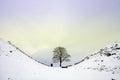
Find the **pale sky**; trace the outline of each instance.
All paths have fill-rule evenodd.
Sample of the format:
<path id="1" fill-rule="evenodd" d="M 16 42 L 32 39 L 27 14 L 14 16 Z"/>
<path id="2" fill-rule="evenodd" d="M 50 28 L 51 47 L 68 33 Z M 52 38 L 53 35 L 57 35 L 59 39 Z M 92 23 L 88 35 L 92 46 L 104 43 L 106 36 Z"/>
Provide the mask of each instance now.
<path id="1" fill-rule="evenodd" d="M 116 41 L 119 41 L 120 39 L 120 0 L 0 0 L 0 38 L 11 41 L 12 42 L 17 46 L 30 55 L 38 56 L 48 55 L 52 54 L 53 48 L 60 46 L 67 48 L 68 52 L 72 55 L 78 56 L 82 56 L 87 54 L 91 54 L 98 51 L 99 49 L 103 48 L 107 45 Z"/>

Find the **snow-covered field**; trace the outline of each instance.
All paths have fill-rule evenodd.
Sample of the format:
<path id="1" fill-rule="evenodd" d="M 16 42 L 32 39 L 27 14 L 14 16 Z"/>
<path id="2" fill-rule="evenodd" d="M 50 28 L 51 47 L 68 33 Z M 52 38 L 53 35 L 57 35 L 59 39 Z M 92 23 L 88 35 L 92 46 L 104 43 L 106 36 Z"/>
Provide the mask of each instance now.
<path id="1" fill-rule="evenodd" d="M 29 57 L 24 53 L 19 50 L 19 49 L 14 46 L 9 43 L 11 42 L 6 42 L 2 40 L 0 40 L 0 80 L 120 80 L 120 52 L 119 45 L 115 45 L 109 46 L 104 49 L 103 49 L 97 53 L 87 57 L 80 62 L 82 63 L 80 63 L 68 68 L 50 67 L 46 66 L 41 64 Z"/>

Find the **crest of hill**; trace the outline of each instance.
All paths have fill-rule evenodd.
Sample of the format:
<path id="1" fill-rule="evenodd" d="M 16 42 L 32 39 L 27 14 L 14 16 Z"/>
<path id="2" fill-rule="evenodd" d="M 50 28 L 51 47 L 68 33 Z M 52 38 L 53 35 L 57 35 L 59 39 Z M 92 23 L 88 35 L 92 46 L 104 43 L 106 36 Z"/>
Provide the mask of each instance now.
<path id="1" fill-rule="evenodd" d="M 24 58 L 26 60 L 29 60 L 36 63 L 40 63 L 39 65 L 43 66 L 44 67 L 48 67 L 46 66 L 35 60 L 30 56 L 17 47 L 9 41 L 5 41 L 1 39 L 0 40 L 0 56 L 2 57 L 9 58 L 13 57 L 17 59 L 15 60 L 19 60 L 20 58 L 21 62 Z M 29 62 L 30 61 L 28 61 L 28 62 Z"/>

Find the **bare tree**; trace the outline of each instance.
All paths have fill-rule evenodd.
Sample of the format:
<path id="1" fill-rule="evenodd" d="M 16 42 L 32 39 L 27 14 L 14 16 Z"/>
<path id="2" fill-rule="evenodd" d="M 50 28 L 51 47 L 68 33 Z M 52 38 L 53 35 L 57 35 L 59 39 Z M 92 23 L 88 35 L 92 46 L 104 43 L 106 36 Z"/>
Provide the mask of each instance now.
<path id="1" fill-rule="evenodd" d="M 59 62 L 60 62 L 60 67 L 62 67 L 62 62 L 66 61 L 70 61 L 69 57 L 71 57 L 67 52 L 67 50 L 63 47 L 56 47 L 53 52 L 54 52 L 53 57 L 54 58 L 52 58 L 54 63 Z"/>

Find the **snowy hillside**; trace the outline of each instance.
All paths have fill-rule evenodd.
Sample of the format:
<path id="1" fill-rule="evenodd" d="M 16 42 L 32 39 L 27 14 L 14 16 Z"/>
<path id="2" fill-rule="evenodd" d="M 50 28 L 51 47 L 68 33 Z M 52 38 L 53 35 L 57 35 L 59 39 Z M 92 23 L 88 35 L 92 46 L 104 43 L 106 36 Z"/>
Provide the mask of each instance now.
<path id="1" fill-rule="evenodd" d="M 19 78 L 19 80 L 23 80 L 24 77 L 26 80 L 33 80 L 31 79 L 30 78 L 30 77 L 35 75 L 39 69 L 44 68 L 45 68 L 47 67 L 41 64 L 38 64 L 38 63 L 27 56 L 25 55 L 15 47 L 14 47 L 7 42 L 1 40 L 0 43 L 0 80 L 9 80 L 7 79 L 12 80 L 17 80 L 15 79 Z"/>
<path id="2" fill-rule="evenodd" d="M 31 58 L 23 52 L 17 48 L 9 42 L 6 42 L 2 40 L 0 40 L 0 80 L 120 80 L 120 69 L 118 69 L 120 66 L 120 61 L 119 57 L 120 55 L 119 47 L 117 46 L 115 47 L 111 46 L 114 48 L 108 47 L 102 50 L 96 54 L 86 58 L 83 62 L 74 66 L 67 68 L 54 68 L 45 66 L 37 62 Z M 101 66 L 103 66 L 102 68 L 105 70 L 101 70 Z M 108 51 L 111 54 L 107 54 Z M 112 68 L 112 72 L 111 70 Z M 113 73 L 114 71 L 114 75 Z M 116 69 L 113 69 L 114 68 Z"/>
<path id="3" fill-rule="evenodd" d="M 76 65 L 76 66 L 76 67 L 80 67 L 84 69 L 89 69 L 101 71 L 109 72 L 113 74 L 120 74 L 120 42 L 116 42 L 114 43 L 110 45 L 109 45 L 103 49 L 102 49 L 98 52 L 85 58 L 79 62 L 80 64 L 77 63 L 74 65 Z M 80 63 L 82 62 L 84 63 Z M 77 64 L 79 65 L 77 65 L 76 64 Z"/>

